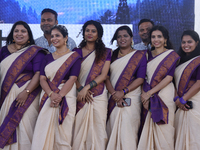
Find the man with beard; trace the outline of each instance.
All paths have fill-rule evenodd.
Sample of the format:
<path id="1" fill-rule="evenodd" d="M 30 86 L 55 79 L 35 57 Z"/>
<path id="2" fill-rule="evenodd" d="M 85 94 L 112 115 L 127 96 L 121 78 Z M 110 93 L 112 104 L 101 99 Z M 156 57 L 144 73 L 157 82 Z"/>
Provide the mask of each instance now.
<path id="1" fill-rule="evenodd" d="M 43 30 L 44 35 L 40 37 L 35 40 L 36 45 L 40 46 L 41 47 L 45 48 L 49 50 L 49 52 L 53 53 L 56 50 L 54 46 L 52 45 L 51 40 L 51 36 L 50 32 L 52 27 L 58 24 L 57 16 L 58 16 L 57 12 L 51 9 L 47 8 L 45 8 L 41 13 L 41 21 L 40 25 L 42 32 Z M 68 37 L 67 46 L 70 50 L 74 49 L 76 46 L 76 44 L 72 38 Z"/>
<path id="2" fill-rule="evenodd" d="M 151 47 L 149 44 L 150 41 L 149 32 L 152 28 L 154 26 L 154 22 L 149 19 L 141 19 L 138 25 L 139 33 L 140 37 L 142 40 L 142 42 L 135 45 L 134 44 L 134 49 L 139 50 L 143 50 L 150 49 Z"/>

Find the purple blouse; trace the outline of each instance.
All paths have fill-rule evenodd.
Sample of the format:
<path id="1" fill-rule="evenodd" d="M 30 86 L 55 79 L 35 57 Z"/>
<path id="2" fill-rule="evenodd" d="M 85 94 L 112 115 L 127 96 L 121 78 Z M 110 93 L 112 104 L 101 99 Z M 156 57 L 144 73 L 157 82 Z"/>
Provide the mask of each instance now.
<path id="1" fill-rule="evenodd" d="M 65 75 L 64 80 L 68 80 L 70 76 L 76 76 L 78 77 L 80 71 L 81 65 L 81 59 L 78 59 L 73 65 L 70 69 L 68 73 Z M 52 53 L 51 53 L 49 54 L 48 54 L 45 56 L 43 61 L 42 62 L 40 70 L 40 75 L 42 75 L 46 76 L 44 69 L 45 69 L 45 66 L 54 61 L 56 60 L 54 59 Z"/>
<path id="2" fill-rule="evenodd" d="M 88 57 L 93 51 L 84 57 L 83 57 L 82 53 L 82 49 L 80 48 L 76 49 L 73 49 L 73 51 L 75 51 L 79 53 L 79 54 L 82 58 L 82 60 Z M 106 59 L 106 61 L 111 61 L 111 50 Z"/>
<path id="3" fill-rule="evenodd" d="M 168 75 L 173 77 L 174 75 L 175 70 L 176 66 L 176 62 L 171 68 L 166 75 L 167 76 Z M 160 54 L 154 57 L 152 55 L 151 51 L 148 51 L 148 60 L 151 60 L 155 58 L 160 55 Z M 161 52 L 161 54 L 162 54 L 162 53 Z"/>
<path id="4" fill-rule="evenodd" d="M 32 71 L 34 72 L 32 73 L 38 72 L 36 71 L 40 71 L 40 65 L 45 55 L 45 53 L 41 51 L 39 51 L 33 59 L 28 63 L 26 67 L 23 71 L 22 74 L 24 73 L 28 73 Z M 7 46 L 5 46 L 1 48 L 0 53 L 0 62 L 10 55 L 11 54 L 8 49 Z"/>

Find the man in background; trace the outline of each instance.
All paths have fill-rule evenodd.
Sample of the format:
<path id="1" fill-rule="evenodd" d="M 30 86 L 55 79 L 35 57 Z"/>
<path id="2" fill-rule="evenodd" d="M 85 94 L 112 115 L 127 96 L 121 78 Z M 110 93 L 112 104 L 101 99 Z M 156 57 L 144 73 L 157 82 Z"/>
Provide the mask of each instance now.
<path id="1" fill-rule="evenodd" d="M 154 22 L 149 19 L 141 19 L 139 23 L 138 22 L 139 35 L 142 41 L 142 42 L 135 45 L 134 44 L 134 49 L 138 50 L 142 50 L 151 49 L 151 46 L 149 44 L 150 41 L 149 32 L 153 27 L 154 26 Z"/>
<path id="2" fill-rule="evenodd" d="M 41 21 L 40 25 L 42 32 L 43 30 L 44 35 L 40 37 L 35 40 L 36 45 L 40 46 L 41 47 L 45 48 L 49 50 L 49 52 L 53 53 L 56 50 L 54 46 L 52 45 L 51 40 L 51 36 L 50 32 L 53 26 L 57 25 L 58 23 L 57 16 L 58 16 L 57 12 L 51 9 L 47 8 L 45 8 L 41 13 Z M 68 37 L 67 46 L 70 50 L 74 49 L 76 46 L 76 44 L 72 38 Z"/>

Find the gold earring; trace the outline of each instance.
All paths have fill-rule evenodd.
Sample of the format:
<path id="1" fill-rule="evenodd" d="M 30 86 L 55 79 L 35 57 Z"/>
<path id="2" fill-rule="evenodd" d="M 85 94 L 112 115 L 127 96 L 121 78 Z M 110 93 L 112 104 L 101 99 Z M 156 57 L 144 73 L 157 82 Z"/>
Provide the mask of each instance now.
<path id="1" fill-rule="evenodd" d="M 167 43 L 165 41 L 164 46 L 165 47 L 167 47 Z"/>
<path id="2" fill-rule="evenodd" d="M 13 43 L 15 43 L 15 40 L 13 38 Z"/>
<path id="3" fill-rule="evenodd" d="M 30 43 L 30 41 L 26 42 L 29 43 Z"/>
<path id="4" fill-rule="evenodd" d="M 131 47 L 135 46 L 134 45 L 134 41 L 131 42 Z"/>

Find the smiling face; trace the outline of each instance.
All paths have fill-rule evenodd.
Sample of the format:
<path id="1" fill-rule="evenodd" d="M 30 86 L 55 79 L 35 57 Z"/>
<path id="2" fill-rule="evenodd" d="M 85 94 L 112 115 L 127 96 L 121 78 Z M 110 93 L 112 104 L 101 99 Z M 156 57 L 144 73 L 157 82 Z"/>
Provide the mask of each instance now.
<path id="1" fill-rule="evenodd" d="M 54 47 L 59 48 L 63 46 L 67 47 L 66 46 L 66 44 L 68 37 L 66 36 L 67 37 L 63 37 L 63 36 L 59 30 L 55 29 L 54 28 L 51 32 L 51 41 Z"/>
<path id="2" fill-rule="evenodd" d="M 164 45 L 167 40 L 165 39 L 161 31 L 157 30 L 156 30 L 152 32 L 151 37 L 151 41 L 152 45 L 156 48 L 164 48 Z"/>
<path id="3" fill-rule="evenodd" d="M 117 44 L 118 44 L 120 48 L 126 48 L 131 47 L 131 43 L 133 39 L 128 33 L 126 30 L 119 30 L 117 36 Z"/>
<path id="4" fill-rule="evenodd" d="M 98 36 L 98 32 L 95 26 L 91 24 L 92 25 L 88 25 L 85 30 L 84 37 L 87 42 L 95 42 L 97 40 Z"/>
<path id="5" fill-rule="evenodd" d="M 188 35 L 184 35 L 182 39 L 181 45 L 182 49 L 186 54 L 191 52 L 194 51 L 198 43 L 198 41 L 196 42 L 192 37 Z"/>
<path id="6" fill-rule="evenodd" d="M 23 45 L 27 43 L 29 39 L 29 37 L 27 29 L 22 25 L 17 25 L 14 30 L 13 33 L 13 38 L 16 44 L 21 45 Z"/>
<path id="7" fill-rule="evenodd" d="M 50 32 L 53 26 L 58 24 L 58 22 L 55 18 L 55 15 L 54 14 L 49 12 L 46 12 L 42 14 L 41 19 L 41 24 L 40 22 L 41 29 L 44 33 L 45 34 L 50 34 Z"/>

